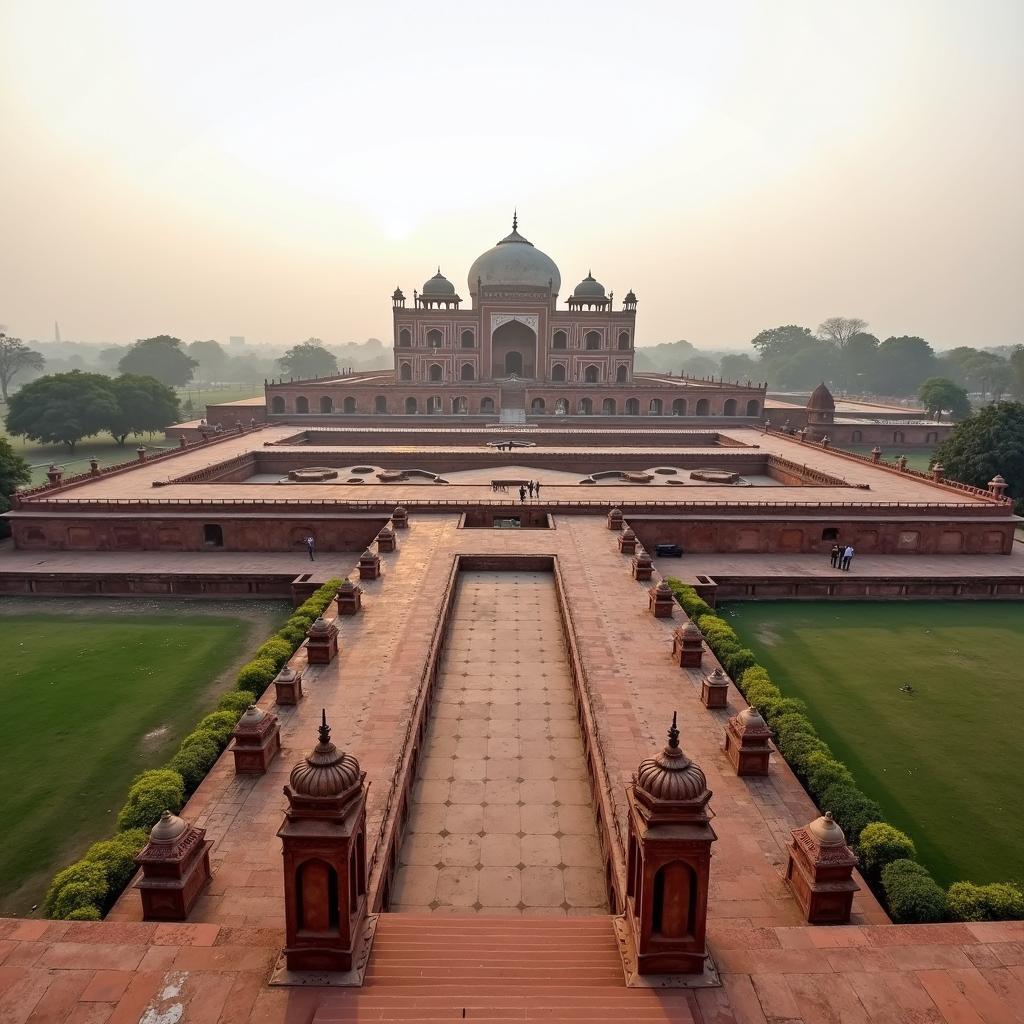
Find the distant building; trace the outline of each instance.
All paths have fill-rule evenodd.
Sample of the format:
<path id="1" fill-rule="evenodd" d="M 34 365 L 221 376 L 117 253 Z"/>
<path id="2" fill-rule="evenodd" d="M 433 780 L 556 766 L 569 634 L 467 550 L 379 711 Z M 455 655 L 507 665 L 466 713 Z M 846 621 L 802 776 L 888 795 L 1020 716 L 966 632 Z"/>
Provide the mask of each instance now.
<path id="1" fill-rule="evenodd" d="M 243 348 L 246 344 L 246 338 L 243 336 L 230 336 L 228 342 L 230 348 Z"/>

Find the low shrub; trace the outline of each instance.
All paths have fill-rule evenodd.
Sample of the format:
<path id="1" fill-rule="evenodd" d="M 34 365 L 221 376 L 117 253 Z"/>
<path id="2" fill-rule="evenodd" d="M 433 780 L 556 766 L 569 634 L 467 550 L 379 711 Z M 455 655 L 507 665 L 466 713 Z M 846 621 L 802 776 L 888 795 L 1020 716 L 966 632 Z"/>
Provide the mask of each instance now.
<path id="1" fill-rule="evenodd" d="M 862 867 L 867 875 L 872 878 L 879 878 L 883 869 L 890 863 L 897 860 L 916 860 L 916 849 L 912 840 L 903 832 L 884 822 L 876 821 L 865 826 L 861 832 L 857 843 L 859 850 Z"/>
<path id="2" fill-rule="evenodd" d="M 672 590 L 677 601 L 685 611 L 688 617 L 695 621 L 704 615 L 713 615 L 713 609 L 699 596 L 694 588 L 684 584 L 676 578 L 668 577 L 665 581 Z"/>
<path id="3" fill-rule="evenodd" d="M 176 812 L 183 806 L 185 798 L 185 782 L 177 771 L 169 769 L 155 769 L 144 772 L 135 779 L 129 791 L 127 800 L 118 815 L 117 824 L 120 832 L 136 828 L 150 829 L 165 809 Z"/>
<path id="4" fill-rule="evenodd" d="M 66 918 L 70 914 L 82 908 L 93 908 L 98 911 L 108 889 L 107 874 L 102 864 L 82 859 L 72 864 L 54 877 L 43 899 L 43 914 L 50 918 Z"/>
<path id="5" fill-rule="evenodd" d="M 1024 890 L 1014 883 L 995 883 L 981 885 L 966 881 L 954 883 L 949 889 L 947 899 L 950 916 L 956 920 L 969 921 L 1024 920 Z"/>
<path id="6" fill-rule="evenodd" d="M 778 701 L 772 701 L 772 720 L 778 721 L 790 715 L 797 715 L 806 720 L 808 724 L 813 728 L 807 715 L 808 708 L 806 703 L 799 699 L 782 696 Z"/>
<path id="7" fill-rule="evenodd" d="M 863 829 L 869 824 L 880 820 L 883 816 L 881 806 L 869 798 L 855 785 L 844 782 L 837 782 L 824 790 L 819 796 L 818 802 L 823 811 L 831 811 L 834 818 L 842 828 L 851 846 L 856 846 Z"/>
<path id="8" fill-rule="evenodd" d="M 890 914 L 895 923 L 927 923 L 940 921 L 946 916 L 947 908 L 946 895 L 924 867 L 909 859 L 898 859 L 882 868 L 881 879 Z"/>
<path id="9" fill-rule="evenodd" d="M 813 794 L 819 795 L 836 783 L 844 783 L 850 786 L 854 785 L 853 776 L 843 763 L 830 756 L 822 755 L 810 755 L 806 760 L 804 774 L 809 788 Z"/>
<path id="10" fill-rule="evenodd" d="M 239 717 L 228 711 L 214 711 L 203 718 L 197 725 L 190 737 L 183 741 L 183 746 L 197 733 L 206 733 L 211 735 L 218 746 L 218 753 L 226 746 L 230 739 Z"/>
<path id="11" fill-rule="evenodd" d="M 223 694 L 218 702 L 218 710 L 228 711 L 240 717 L 253 701 L 253 694 L 244 690 L 234 690 Z"/>
<path id="12" fill-rule="evenodd" d="M 302 632 L 304 638 L 307 631 L 317 616 L 309 614 L 302 614 L 296 611 L 287 621 L 284 628 L 294 627 Z"/>
<path id="13" fill-rule="evenodd" d="M 766 708 L 769 703 L 773 704 L 782 699 L 781 693 L 775 685 L 769 682 L 764 682 L 759 680 L 751 684 L 747 684 L 743 690 L 744 695 L 748 703 L 758 709 L 764 717 L 766 713 Z M 749 678 L 749 670 L 743 677 L 745 681 Z"/>
<path id="14" fill-rule="evenodd" d="M 722 659 L 726 669 L 734 679 L 756 663 L 755 655 L 749 648 L 740 648 L 725 652 Z"/>
<path id="15" fill-rule="evenodd" d="M 192 741 L 187 744 L 183 743 L 181 747 L 168 763 L 168 767 L 181 775 L 188 793 L 193 792 L 199 785 L 216 762 L 220 752 L 220 748 L 214 736 L 207 732 L 195 732 L 185 739 Z"/>
<path id="16" fill-rule="evenodd" d="M 149 839 L 146 829 L 131 829 L 120 833 L 109 839 L 99 841 L 91 845 L 83 857 L 83 861 L 101 865 L 106 875 L 107 895 L 111 902 L 122 891 L 136 871 L 135 857 Z"/>
<path id="17" fill-rule="evenodd" d="M 67 920 L 92 921 L 98 921 L 102 919 L 102 915 L 97 907 L 93 905 L 88 905 L 77 908 L 63 918 Z"/>
<path id="18" fill-rule="evenodd" d="M 286 624 L 276 635 L 290 645 L 292 651 L 298 648 L 304 640 L 307 627 L 303 628 L 298 625 Z"/>
<path id="19" fill-rule="evenodd" d="M 810 736 L 817 736 L 816 729 L 806 716 L 794 711 L 781 715 L 777 715 L 772 719 L 771 724 L 777 744 L 784 738 L 798 733 Z"/>
<path id="20" fill-rule="evenodd" d="M 275 667 L 275 672 L 289 660 L 293 652 L 293 648 L 289 642 L 279 637 L 272 637 L 261 645 L 256 651 L 252 660 L 266 660 L 272 662 Z"/>
<path id="21" fill-rule="evenodd" d="M 759 664 L 746 669 L 738 683 L 744 691 L 748 688 L 756 684 L 767 684 L 777 689 L 767 670 Z"/>
<path id="22" fill-rule="evenodd" d="M 809 733 L 799 732 L 793 732 L 776 739 L 777 746 L 793 770 L 802 777 L 806 777 L 806 766 L 810 757 L 816 753 L 831 758 L 831 752 L 825 743 L 817 736 Z"/>
<path id="23" fill-rule="evenodd" d="M 269 660 L 262 659 L 251 661 L 242 666 L 236 678 L 236 684 L 238 689 L 247 691 L 251 694 L 258 696 L 264 691 L 277 674 L 278 668 Z"/>

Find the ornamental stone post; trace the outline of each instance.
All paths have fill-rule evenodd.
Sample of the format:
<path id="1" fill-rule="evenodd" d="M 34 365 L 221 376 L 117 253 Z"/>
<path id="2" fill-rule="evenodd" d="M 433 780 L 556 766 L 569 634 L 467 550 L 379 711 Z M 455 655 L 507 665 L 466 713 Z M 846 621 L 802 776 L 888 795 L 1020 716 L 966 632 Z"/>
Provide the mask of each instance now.
<path id="1" fill-rule="evenodd" d="M 52 485 L 56 485 L 60 484 L 63 476 L 63 469 L 55 464 L 51 464 L 48 469 L 46 474 L 49 482 Z"/>
<path id="2" fill-rule="evenodd" d="M 379 533 L 377 537 L 377 545 L 379 553 L 386 553 L 396 551 L 396 538 L 394 532 L 386 525 Z"/>
<path id="3" fill-rule="evenodd" d="M 269 765 L 280 751 L 281 747 L 279 722 L 277 716 L 254 705 L 250 705 L 240 718 L 232 735 L 233 741 L 232 749 L 236 774 L 265 774 Z"/>
<path id="4" fill-rule="evenodd" d="M 619 552 L 631 556 L 636 553 L 637 545 L 637 541 L 636 536 L 632 528 L 627 527 L 619 536 L 617 540 Z"/>
<path id="5" fill-rule="evenodd" d="M 211 879 L 209 852 L 213 842 L 205 839 L 206 830 L 192 826 L 182 818 L 165 810 L 150 832 L 149 840 L 134 860 L 142 868 L 142 877 L 136 884 L 141 896 L 144 920 L 175 921 L 186 920 L 203 887 Z"/>
<path id="6" fill-rule="evenodd" d="M 711 797 L 703 771 L 682 752 L 674 713 L 666 747 L 654 758 L 642 761 L 628 789 L 628 850 L 625 916 L 616 922 L 616 929 L 625 940 L 627 972 L 633 982 L 638 975 L 702 974 L 708 958 L 705 938 L 712 843 L 718 838 L 710 824 L 709 802 Z"/>
<path id="7" fill-rule="evenodd" d="M 720 667 L 716 667 L 712 673 L 705 675 L 702 681 L 701 701 L 707 708 L 718 709 L 727 707 L 729 679 Z"/>
<path id="8" fill-rule="evenodd" d="M 307 659 L 309 664 L 328 664 L 337 656 L 339 648 L 338 641 L 338 628 L 333 620 L 328 620 L 318 617 L 311 625 L 306 634 L 307 640 Z"/>
<path id="9" fill-rule="evenodd" d="M 355 972 L 354 984 L 361 984 L 361 974 L 372 929 L 367 929 L 367 871 L 365 829 L 366 806 L 365 774 L 353 755 L 339 751 L 331 739 L 324 711 L 315 750 L 294 767 L 284 791 L 288 801 L 285 819 L 277 834 L 282 840 L 286 921 L 286 939 L 283 956 L 288 971 Z"/>
<path id="10" fill-rule="evenodd" d="M 849 924 L 854 894 L 860 889 L 851 877 L 857 860 L 846 843 L 844 834 L 829 812 L 804 827 L 793 830 L 786 875 L 786 879 L 809 924 Z"/>
<path id="11" fill-rule="evenodd" d="M 406 529 L 408 526 L 408 511 L 402 506 L 398 506 L 393 510 L 391 521 L 394 529 Z"/>
<path id="12" fill-rule="evenodd" d="M 381 559 L 377 553 L 366 550 L 359 559 L 358 567 L 361 580 L 374 580 L 380 577 L 381 573 Z"/>
<path id="13" fill-rule="evenodd" d="M 653 567 L 653 562 L 649 554 L 641 548 L 634 556 L 631 563 L 631 573 L 634 579 L 638 581 L 649 581 L 652 579 Z"/>
<path id="14" fill-rule="evenodd" d="M 769 774 L 770 738 L 770 730 L 756 708 L 748 707 L 728 720 L 725 737 L 725 750 L 738 776 L 765 775 Z"/>
<path id="15" fill-rule="evenodd" d="M 355 615 L 361 610 L 362 589 L 347 578 L 339 587 L 336 597 L 337 607 L 339 615 Z"/>
<path id="16" fill-rule="evenodd" d="M 303 697 L 302 672 L 293 668 L 289 665 L 285 665 L 274 679 L 276 695 L 276 704 L 288 706 L 296 705 Z"/>
<path id="17" fill-rule="evenodd" d="M 649 609 L 655 618 L 672 618 L 675 600 L 671 589 L 665 581 L 661 581 L 656 586 L 652 586 L 648 591 L 649 597 Z"/>
<path id="18" fill-rule="evenodd" d="M 673 630 L 673 647 L 672 652 L 673 658 L 681 668 L 698 668 L 702 666 L 703 650 L 703 635 L 697 626 L 692 621 Z"/>
<path id="19" fill-rule="evenodd" d="M 607 515 L 606 523 L 609 530 L 618 531 L 622 530 L 623 520 L 623 514 L 620 508 L 612 508 Z"/>
<path id="20" fill-rule="evenodd" d="M 871 457 L 872 463 L 876 464 L 880 463 L 882 452 L 880 448 L 876 445 L 871 452 Z"/>

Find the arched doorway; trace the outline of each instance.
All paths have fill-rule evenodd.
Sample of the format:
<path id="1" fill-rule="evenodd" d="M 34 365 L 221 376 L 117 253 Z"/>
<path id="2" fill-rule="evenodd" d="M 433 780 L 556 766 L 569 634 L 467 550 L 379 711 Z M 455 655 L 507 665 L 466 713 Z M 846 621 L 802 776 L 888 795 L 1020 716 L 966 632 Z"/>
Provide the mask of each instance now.
<path id="1" fill-rule="evenodd" d="M 612 398 L 607 398 L 603 400 L 602 411 L 603 415 L 616 415 L 616 401 Z"/>
<path id="2" fill-rule="evenodd" d="M 412 370 L 411 365 L 407 362 L 400 363 L 399 379 L 403 381 L 410 381 L 412 378 Z"/>
<path id="3" fill-rule="evenodd" d="M 305 414 L 309 413 L 309 403 L 307 397 L 301 396 L 296 399 L 296 413 Z"/>
<path id="4" fill-rule="evenodd" d="M 569 407 L 568 401 L 564 398 L 560 398 L 556 401 L 555 410 L 555 415 L 567 415 Z"/>
<path id="5" fill-rule="evenodd" d="M 461 368 L 460 374 L 462 381 L 473 381 L 475 378 L 475 372 L 473 364 L 469 363 L 464 363 Z"/>
<path id="6" fill-rule="evenodd" d="M 580 399 L 578 410 L 579 414 L 584 415 L 591 415 L 593 411 L 592 404 L 592 400 L 588 397 Z"/>
<path id="7" fill-rule="evenodd" d="M 279 396 L 273 396 L 271 403 L 271 412 L 275 414 L 280 414 L 285 412 L 285 401 L 283 397 Z"/>
<path id="8" fill-rule="evenodd" d="M 483 398 L 480 405 L 480 410 L 482 414 L 493 414 L 495 410 L 494 398 L 488 396 Z"/>
<path id="9" fill-rule="evenodd" d="M 696 412 L 696 416 L 707 416 L 709 413 L 709 400 L 703 398 L 697 401 Z"/>
<path id="10" fill-rule="evenodd" d="M 737 403 L 735 399 L 729 398 L 724 404 L 724 415 L 729 416 L 735 416 L 737 409 Z"/>
<path id="11" fill-rule="evenodd" d="M 491 339 L 492 365 L 496 374 L 506 376 L 513 375 L 530 379 L 536 377 L 537 355 L 537 337 L 535 331 L 521 321 L 514 319 L 503 324 L 494 331 Z"/>
<path id="12" fill-rule="evenodd" d="M 599 370 L 596 365 L 590 364 L 584 369 L 584 383 L 597 383 L 599 379 Z"/>
<path id="13" fill-rule="evenodd" d="M 616 383 L 626 383 L 628 376 L 628 370 L 625 365 L 621 365 L 617 368 L 616 375 Z"/>
<path id="14" fill-rule="evenodd" d="M 417 405 L 417 399 L 414 397 L 409 397 L 405 399 L 404 409 L 406 414 L 416 414 L 418 410 Z"/>
<path id="15" fill-rule="evenodd" d="M 348 396 L 344 399 L 343 408 L 344 413 L 353 414 L 357 411 L 356 406 L 356 399 L 352 396 Z"/>
<path id="16" fill-rule="evenodd" d="M 374 412 L 378 414 L 383 414 L 387 413 L 387 401 L 386 396 L 379 396 L 381 395 L 375 397 L 374 404 Z"/>
<path id="17" fill-rule="evenodd" d="M 639 407 L 639 400 L 635 398 L 629 398 L 625 404 L 625 411 L 626 415 L 639 415 L 640 408 Z"/>
<path id="18" fill-rule="evenodd" d="M 537 397 L 533 399 L 531 403 L 531 413 L 536 414 L 543 414 L 545 411 L 545 399 Z"/>
<path id="19" fill-rule="evenodd" d="M 687 403 L 685 399 L 675 399 L 672 404 L 672 414 L 676 416 L 685 416 L 687 411 Z"/>
<path id="20" fill-rule="evenodd" d="M 662 401 L 663 400 L 656 398 L 650 400 L 649 407 L 649 415 L 662 415 L 663 410 Z"/>
<path id="21" fill-rule="evenodd" d="M 749 417 L 754 417 L 758 416 L 760 412 L 759 400 L 753 399 L 747 402 L 746 411 L 746 415 Z"/>
<path id="22" fill-rule="evenodd" d="M 427 405 L 427 414 L 440 414 L 442 411 L 442 401 L 441 397 L 435 395 L 428 398 Z"/>
<path id="23" fill-rule="evenodd" d="M 320 413 L 333 413 L 333 402 L 330 396 L 322 396 L 320 399 Z"/>
<path id="24" fill-rule="evenodd" d="M 442 379 L 443 373 L 441 365 L 435 363 L 430 365 L 428 374 L 430 382 L 440 382 Z"/>
<path id="25" fill-rule="evenodd" d="M 564 364 L 559 363 L 552 366 L 551 379 L 554 382 L 564 382 L 566 379 L 566 368 Z"/>

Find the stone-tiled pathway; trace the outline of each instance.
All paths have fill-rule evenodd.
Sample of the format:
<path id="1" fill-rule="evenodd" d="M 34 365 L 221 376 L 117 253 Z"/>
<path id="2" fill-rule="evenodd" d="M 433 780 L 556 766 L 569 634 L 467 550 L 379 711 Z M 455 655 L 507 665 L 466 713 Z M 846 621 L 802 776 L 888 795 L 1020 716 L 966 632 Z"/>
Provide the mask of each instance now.
<path id="1" fill-rule="evenodd" d="M 539 572 L 463 572 L 460 579 L 413 804 L 392 899 L 391 910 L 568 914 L 608 913 L 608 908 L 584 753 L 575 714 L 570 677 L 552 575 Z"/>

